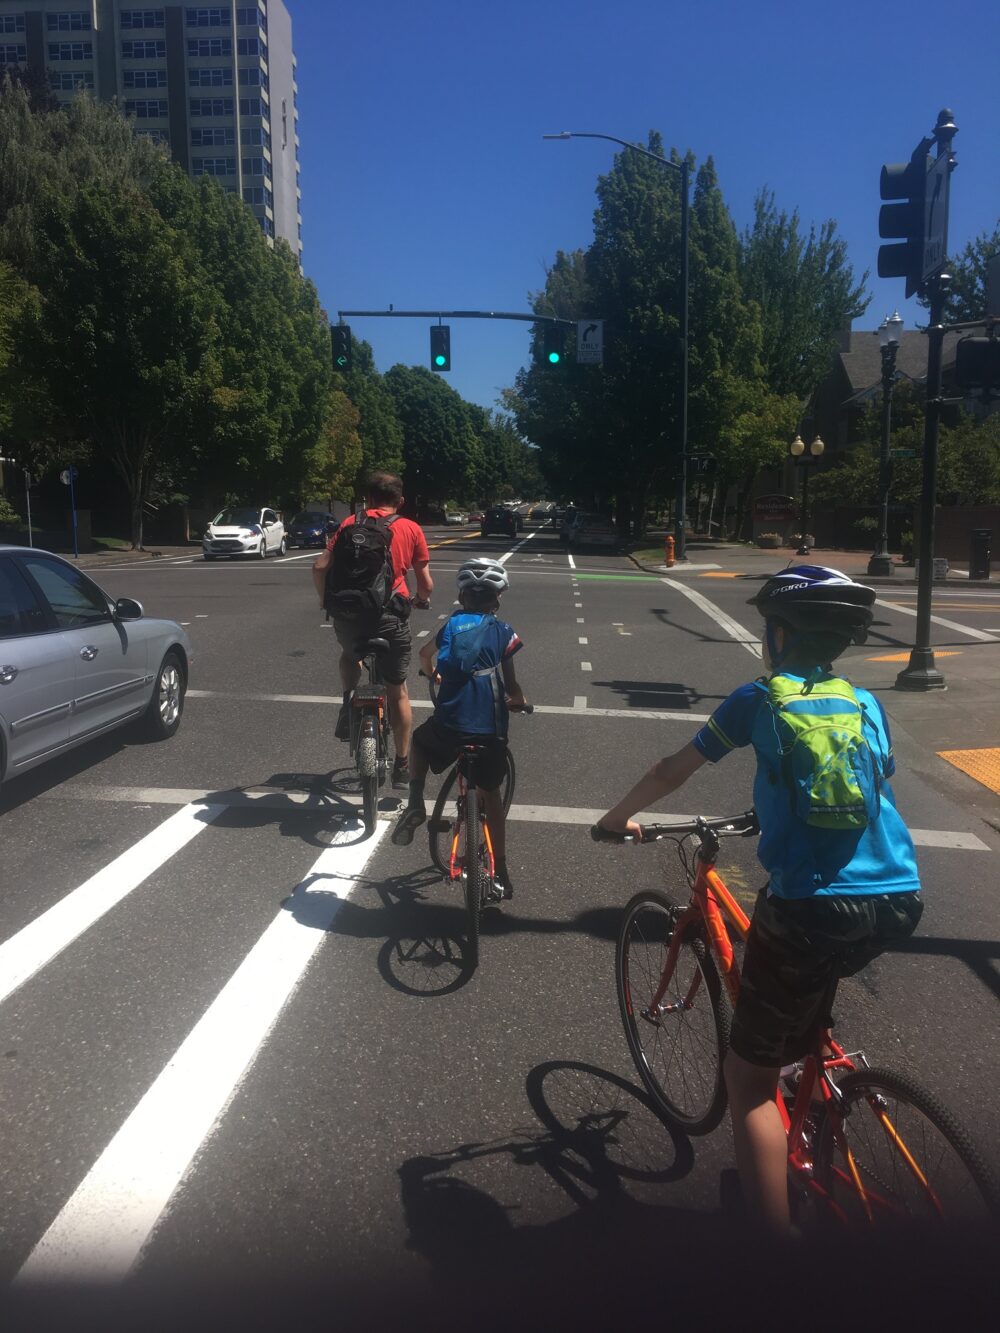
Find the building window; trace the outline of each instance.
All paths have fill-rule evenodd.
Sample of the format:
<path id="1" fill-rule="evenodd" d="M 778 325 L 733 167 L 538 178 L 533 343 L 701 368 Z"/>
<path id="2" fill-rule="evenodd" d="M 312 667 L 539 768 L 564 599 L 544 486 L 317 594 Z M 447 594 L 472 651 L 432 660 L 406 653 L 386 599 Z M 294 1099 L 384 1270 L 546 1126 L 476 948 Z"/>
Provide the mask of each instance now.
<path id="1" fill-rule="evenodd" d="M 49 44 L 48 55 L 50 61 L 74 61 L 91 60 L 93 56 L 93 47 L 91 42 L 66 42 L 68 43 Z"/>
<path id="2" fill-rule="evenodd" d="M 122 57 L 128 59 L 166 59 L 166 44 L 164 40 L 150 39 L 148 40 L 126 40 L 122 42 Z"/>
<path id="3" fill-rule="evenodd" d="M 243 86 L 266 86 L 266 77 L 259 68 L 241 68 L 239 71 L 239 84 Z"/>
<path id="4" fill-rule="evenodd" d="M 242 158 L 242 167 L 243 175 L 247 177 L 263 177 L 270 174 L 265 161 L 262 157 Z"/>
<path id="5" fill-rule="evenodd" d="M 168 132 L 164 129 L 143 129 L 135 131 L 138 136 L 146 138 L 155 143 L 169 145 L 169 137 Z"/>
<path id="6" fill-rule="evenodd" d="M 189 39 L 187 45 L 188 56 L 192 58 L 201 57 L 228 57 L 232 55 L 232 39 L 227 37 L 214 37 L 201 39 Z"/>
<path id="7" fill-rule="evenodd" d="M 186 26 L 191 27 L 208 27 L 223 26 L 228 27 L 230 23 L 230 12 L 228 8 L 213 7 L 209 8 L 186 8 Z"/>
<path id="8" fill-rule="evenodd" d="M 237 39 L 237 54 L 241 56 L 262 57 L 267 58 L 267 47 L 263 39 L 256 37 Z"/>
<path id="9" fill-rule="evenodd" d="M 0 33 L 16 33 L 25 31 L 25 18 L 23 14 L 18 14 L 14 15 L 6 15 L 0 16 Z"/>
<path id="10" fill-rule="evenodd" d="M 209 158 L 195 159 L 192 168 L 194 175 L 225 176 L 235 174 L 235 159 L 230 157 Z"/>
<path id="11" fill-rule="evenodd" d="M 262 230 L 266 236 L 273 238 L 275 233 L 273 221 L 265 215 L 258 219 L 260 223 Z"/>
<path id="12" fill-rule="evenodd" d="M 266 18 L 257 5 L 249 7 L 238 7 L 237 12 L 237 24 L 241 26 L 257 26 L 266 32 Z"/>
<path id="13" fill-rule="evenodd" d="M 159 88 L 167 86 L 167 72 L 163 69 L 138 69 L 123 71 L 123 82 L 125 90 L 149 88 Z"/>
<path id="14" fill-rule="evenodd" d="M 123 30 L 165 28 L 164 9 L 122 10 L 120 17 L 120 25 Z"/>
<path id="15" fill-rule="evenodd" d="M 271 137 L 269 132 L 262 127 L 254 126 L 246 126 L 241 129 L 241 143 L 245 145 L 266 147 L 269 151 L 271 147 Z"/>
<path id="16" fill-rule="evenodd" d="M 264 191 L 263 187 L 244 187 L 243 192 L 243 199 L 247 204 L 263 207 L 264 203 Z"/>
<path id="17" fill-rule="evenodd" d="M 142 119 L 166 117 L 168 113 L 168 102 L 164 99 L 148 99 L 146 100 L 126 100 L 125 105 L 126 115 Z"/>
<path id="18" fill-rule="evenodd" d="M 230 127 L 208 127 L 191 129 L 191 143 L 193 147 L 209 147 L 234 145 L 234 129 Z"/>
<path id="19" fill-rule="evenodd" d="M 190 113 L 192 117 L 224 117 L 233 115 L 234 104 L 231 98 L 207 98 L 205 99 L 190 99 L 189 104 Z"/>
<path id="20" fill-rule="evenodd" d="M 232 85 L 232 70 L 227 68 L 202 68 L 198 69 L 190 69 L 188 73 L 189 87 L 223 87 Z"/>
<path id="21" fill-rule="evenodd" d="M 89 12 L 83 11 L 73 11 L 75 12 L 49 13 L 46 16 L 47 31 L 51 32 L 60 31 L 91 31 L 91 16 Z"/>
<path id="22" fill-rule="evenodd" d="M 240 112 L 241 116 L 260 116 L 265 113 L 262 109 L 262 104 L 260 98 L 240 98 Z"/>
<path id="23" fill-rule="evenodd" d="M 0 44 L 0 66 L 26 63 L 27 59 L 26 45 L 14 44 Z"/>
<path id="24" fill-rule="evenodd" d="M 50 75 L 50 85 L 54 91 L 72 92 L 81 87 L 92 90 L 94 86 L 94 76 L 92 72 L 86 71 L 52 71 Z"/>

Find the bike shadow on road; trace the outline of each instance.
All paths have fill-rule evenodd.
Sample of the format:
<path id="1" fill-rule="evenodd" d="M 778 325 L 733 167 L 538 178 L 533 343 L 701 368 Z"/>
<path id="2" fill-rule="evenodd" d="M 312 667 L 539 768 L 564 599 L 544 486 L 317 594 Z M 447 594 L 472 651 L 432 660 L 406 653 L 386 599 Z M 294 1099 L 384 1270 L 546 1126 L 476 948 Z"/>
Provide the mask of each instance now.
<path id="1" fill-rule="evenodd" d="M 722 694 L 705 694 L 691 686 L 679 683 L 614 679 L 593 681 L 594 686 L 607 688 L 624 697 L 629 708 L 648 709 L 691 710 L 706 700 L 723 700 L 726 696 Z"/>

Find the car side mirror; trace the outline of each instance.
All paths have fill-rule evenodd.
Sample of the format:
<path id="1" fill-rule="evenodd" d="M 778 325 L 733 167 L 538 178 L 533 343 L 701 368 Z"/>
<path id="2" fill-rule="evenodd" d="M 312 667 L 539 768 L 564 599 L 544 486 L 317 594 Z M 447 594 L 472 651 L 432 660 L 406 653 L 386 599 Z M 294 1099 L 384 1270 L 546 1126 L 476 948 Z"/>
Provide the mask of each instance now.
<path id="1" fill-rule="evenodd" d="M 114 606 L 114 619 L 120 621 L 133 621 L 141 619 L 144 613 L 142 604 L 133 598 L 118 598 Z"/>

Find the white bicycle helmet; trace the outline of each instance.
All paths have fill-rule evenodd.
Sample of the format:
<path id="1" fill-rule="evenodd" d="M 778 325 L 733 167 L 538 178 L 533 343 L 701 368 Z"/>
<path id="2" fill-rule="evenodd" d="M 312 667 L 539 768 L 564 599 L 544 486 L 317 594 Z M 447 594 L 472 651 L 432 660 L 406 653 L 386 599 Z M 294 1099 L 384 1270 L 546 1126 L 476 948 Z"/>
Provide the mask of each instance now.
<path id="1" fill-rule="evenodd" d="M 460 591 L 472 587 L 485 587 L 498 594 L 509 588 L 509 579 L 506 569 L 500 562 L 482 557 L 468 560 L 461 565 L 457 573 L 457 586 Z"/>

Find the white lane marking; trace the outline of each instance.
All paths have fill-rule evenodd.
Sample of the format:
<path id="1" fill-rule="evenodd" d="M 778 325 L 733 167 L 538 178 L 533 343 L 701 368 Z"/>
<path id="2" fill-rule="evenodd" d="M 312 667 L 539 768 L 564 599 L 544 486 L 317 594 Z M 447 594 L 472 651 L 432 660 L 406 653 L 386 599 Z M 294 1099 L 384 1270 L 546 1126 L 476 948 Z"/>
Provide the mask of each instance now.
<path id="1" fill-rule="evenodd" d="M 444 620 L 448 618 L 447 613 L 443 614 L 438 615 L 438 620 Z"/>
<path id="2" fill-rule="evenodd" d="M 722 566 L 715 563 L 701 563 L 695 564 L 687 562 L 668 567 L 664 563 L 653 567 L 659 573 L 668 571 L 673 574 L 690 573 L 699 573 L 703 571 L 720 570 Z"/>
<path id="3" fill-rule="evenodd" d="M 930 621 L 942 627 L 962 633 L 976 640 L 988 642 L 1000 642 L 1000 638 L 993 634 L 931 614 Z M 877 598 L 876 605 L 905 614 L 913 616 L 917 616 L 917 610 L 888 600 Z"/>
<path id="4" fill-rule="evenodd" d="M 585 710 L 587 707 L 587 696 L 582 696 L 576 695 L 574 698 L 574 710 Z"/>
<path id="5" fill-rule="evenodd" d="M 914 829 L 909 830 L 913 843 L 921 846 L 954 849 L 985 851 L 991 850 L 985 843 L 974 835 L 960 832 Z"/>
<path id="6" fill-rule="evenodd" d="M 0 1003 L 4 1000 L 67 947 L 80 935 L 147 879 L 222 813 L 224 805 L 212 803 L 196 806 L 184 802 L 185 806 L 98 872 L 0 945 Z"/>
<path id="7" fill-rule="evenodd" d="M 498 563 L 505 564 L 508 559 L 536 535 L 536 531 L 530 531 L 523 539 L 507 552 L 499 558 Z"/>
<path id="8" fill-rule="evenodd" d="M 70 1279 L 122 1281 L 129 1273 L 191 1163 L 237 1091 L 267 1037 L 388 826 L 380 822 L 370 838 L 359 842 L 360 824 L 338 832 L 334 845 L 325 850 L 164 1068 L 35 1247 L 14 1280 L 18 1283 Z"/>
<path id="9" fill-rule="evenodd" d="M 577 609 L 582 609 L 582 602 L 578 601 L 574 602 L 574 607 Z"/>
<path id="10" fill-rule="evenodd" d="M 569 567 L 574 570 L 577 568 L 574 558 L 571 553 L 567 553 L 567 556 Z"/>
<path id="11" fill-rule="evenodd" d="M 758 659 L 762 657 L 759 635 L 755 635 L 730 617 L 701 593 L 669 578 L 664 578 L 660 581 L 680 592 L 691 600 L 727 633 Z"/>
<path id="12" fill-rule="evenodd" d="M 178 622 L 180 623 L 182 627 L 186 627 L 190 626 L 191 622 Z"/>
<path id="13" fill-rule="evenodd" d="M 196 618 L 200 619 L 201 618 L 208 618 L 208 613 L 201 613 L 196 615 L 195 619 Z"/>
<path id="14" fill-rule="evenodd" d="M 589 645 L 589 639 L 581 635 L 578 639 L 578 643 L 581 645 Z"/>
<path id="15" fill-rule="evenodd" d="M 581 661 L 580 667 L 582 671 L 587 672 L 592 671 L 592 664 L 588 661 Z"/>
<path id="16" fill-rule="evenodd" d="M 580 624 L 584 624 L 585 622 L 584 617 L 579 617 L 577 618 L 576 619 L 576 623 Z"/>
<path id="17" fill-rule="evenodd" d="M 419 631 L 416 637 L 420 638 L 427 637 L 430 633 L 430 631 L 425 629 L 426 630 Z"/>

